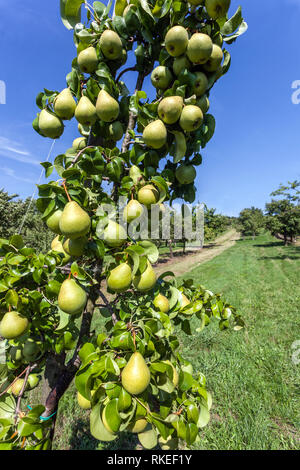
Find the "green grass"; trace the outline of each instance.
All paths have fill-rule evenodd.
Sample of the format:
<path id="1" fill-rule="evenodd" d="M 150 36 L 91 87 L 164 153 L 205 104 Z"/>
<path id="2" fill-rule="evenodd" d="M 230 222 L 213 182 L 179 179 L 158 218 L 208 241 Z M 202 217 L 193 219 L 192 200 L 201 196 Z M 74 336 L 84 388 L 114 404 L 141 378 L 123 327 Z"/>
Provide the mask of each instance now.
<path id="1" fill-rule="evenodd" d="M 282 243 L 266 235 L 262 235 L 254 239 L 241 240 L 217 257 L 186 274 L 186 278 L 192 277 L 198 282 L 215 292 L 222 292 L 231 303 L 236 306 L 246 322 L 246 328 L 238 332 L 230 331 L 220 332 L 215 324 L 208 326 L 202 333 L 189 336 L 181 334 L 181 353 L 192 362 L 195 370 L 203 372 L 207 380 L 207 387 L 213 395 L 212 420 L 202 432 L 200 449 L 300 449 L 299 414 L 299 388 L 300 366 L 292 363 L 292 343 L 300 338 L 299 319 L 300 279 L 299 271 L 300 249 L 295 247 L 284 247 Z M 110 444 L 100 443 L 89 436 L 88 415 L 78 407 L 74 399 L 75 391 L 74 384 L 61 401 L 55 439 L 55 449 L 133 449 L 137 443 L 134 436 L 127 434 Z"/>

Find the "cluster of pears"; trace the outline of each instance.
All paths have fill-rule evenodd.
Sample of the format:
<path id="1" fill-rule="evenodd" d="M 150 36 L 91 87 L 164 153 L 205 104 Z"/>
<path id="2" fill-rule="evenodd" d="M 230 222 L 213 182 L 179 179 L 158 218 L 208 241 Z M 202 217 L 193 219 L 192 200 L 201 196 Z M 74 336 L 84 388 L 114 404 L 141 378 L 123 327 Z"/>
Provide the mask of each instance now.
<path id="1" fill-rule="evenodd" d="M 7 393 L 10 393 L 17 397 L 18 397 L 23 388 L 25 379 L 21 378 L 18 378 L 17 380 L 13 382 L 11 386 L 7 391 Z M 40 376 L 37 374 L 29 374 L 28 377 L 25 389 L 25 391 L 29 391 L 37 387 L 40 381 Z"/>
<path id="2" fill-rule="evenodd" d="M 131 284 L 140 292 L 146 292 L 150 290 L 155 286 L 157 278 L 154 270 L 150 262 L 147 259 L 145 271 L 141 272 L 138 271 L 133 277 L 132 270 L 130 265 L 126 262 L 120 263 L 118 266 L 111 270 L 107 278 L 107 285 L 112 292 L 118 293 L 123 292 L 130 288 Z"/>

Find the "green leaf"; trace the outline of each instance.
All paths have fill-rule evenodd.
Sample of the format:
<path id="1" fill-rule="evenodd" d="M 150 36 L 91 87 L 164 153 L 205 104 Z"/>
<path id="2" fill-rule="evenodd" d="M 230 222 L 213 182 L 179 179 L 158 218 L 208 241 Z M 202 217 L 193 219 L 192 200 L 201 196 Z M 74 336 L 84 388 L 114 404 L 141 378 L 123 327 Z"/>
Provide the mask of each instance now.
<path id="1" fill-rule="evenodd" d="M 123 387 L 118 398 L 118 411 L 123 411 L 127 409 L 131 406 L 132 400 L 131 396 Z"/>
<path id="2" fill-rule="evenodd" d="M 104 411 L 104 415 L 108 425 L 114 433 L 118 431 L 121 423 L 121 419 L 118 410 L 118 398 L 113 398 L 115 399 L 110 400 L 108 404 L 105 406 Z"/>
<path id="3" fill-rule="evenodd" d="M 159 252 L 157 246 L 153 243 L 147 240 L 142 241 L 138 242 L 138 245 L 142 247 L 144 249 L 144 253 L 148 259 L 151 264 L 153 264 L 157 262 L 159 256 Z"/>
<path id="4" fill-rule="evenodd" d="M 143 447 L 147 449 L 151 449 L 155 447 L 157 444 L 157 434 L 155 430 L 149 423 L 143 432 L 138 434 L 138 438 Z"/>
<path id="5" fill-rule="evenodd" d="M 187 372 L 180 371 L 179 378 L 179 387 L 181 391 L 186 391 L 190 389 L 192 387 L 194 380 L 192 376 L 192 375 Z"/>
<path id="6" fill-rule="evenodd" d="M 236 30 L 241 24 L 243 20 L 241 7 L 239 6 L 237 10 L 233 16 L 227 21 L 225 23 L 221 29 L 221 34 L 227 36 L 235 32 Z"/>
<path id="7" fill-rule="evenodd" d="M 90 431 L 92 435 L 92 436 L 101 441 L 108 442 L 115 440 L 118 436 L 109 432 L 105 427 L 102 421 L 100 413 L 101 411 L 101 405 L 99 402 L 94 408 L 93 406 L 90 416 Z"/>
<path id="8" fill-rule="evenodd" d="M 65 27 L 70 30 L 73 29 L 76 24 L 80 22 L 81 18 L 81 6 L 84 2 L 86 0 L 60 0 L 60 9 L 61 19 Z"/>
<path id="9" fill-rule="evenodd" d="M 200 408 L 200 412 L 198 420 L 197 425 L 198 428 L 202 428 L 206 426 L 208 423 L 210 419 L 210 414 L 207 407 L 202 404 L 201 404 Z"/>

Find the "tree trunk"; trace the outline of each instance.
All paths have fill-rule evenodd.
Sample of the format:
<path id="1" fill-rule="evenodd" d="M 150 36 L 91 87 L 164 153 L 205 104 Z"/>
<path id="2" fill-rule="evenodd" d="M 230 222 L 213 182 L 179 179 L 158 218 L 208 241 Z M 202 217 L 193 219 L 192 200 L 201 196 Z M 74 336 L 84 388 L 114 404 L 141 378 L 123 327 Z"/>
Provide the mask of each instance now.
<path id="1" fill-rule="evenodd" d="M 170 253 L 170 258 L 173 259 L 173 255 L 172 244 L 172 240 L 170 240 L 168 241 Z"/>

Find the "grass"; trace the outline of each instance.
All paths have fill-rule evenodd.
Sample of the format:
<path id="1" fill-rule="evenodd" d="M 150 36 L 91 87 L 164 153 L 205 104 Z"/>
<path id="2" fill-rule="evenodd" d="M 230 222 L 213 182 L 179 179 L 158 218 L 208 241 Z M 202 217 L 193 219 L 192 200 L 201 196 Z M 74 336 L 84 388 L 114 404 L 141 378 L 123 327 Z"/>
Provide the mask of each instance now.
<path id="1" fill-rule="evenodd" d="M 300 248 L 290 246 L 285 248 L 282 243 L 265 234 L 253 239 L 241 240 L 217 257 L 186 274 L 215 292 L 222 292 L 230 302 L 238 308 L 246 323 L 246 328 L 238 332 L 230 331 L 220 332 L 215 324 L 208 327 L 200 334 L 189 336 L 181 335 L 181 351 L 186 358 L 192 361 L 195 370 L 203 372 L 207 379 L 207 387 L 213 394 L 212 422 L 202 431 L 200 449 L 300 449 L 299 397 L 300 366 L 292 363 L 292 342 L 300 340 L 299 321 L 300 280 L 299 270 Z M 88 415 L 78 407 L 75 401 L 75 389 L 73 384 L 61 401 L 54 445 L 55 449 L 133 449 L 137 442 L 134 436 L 127 434 L 110 444 L 100 443 L 89 436 Z"/>

